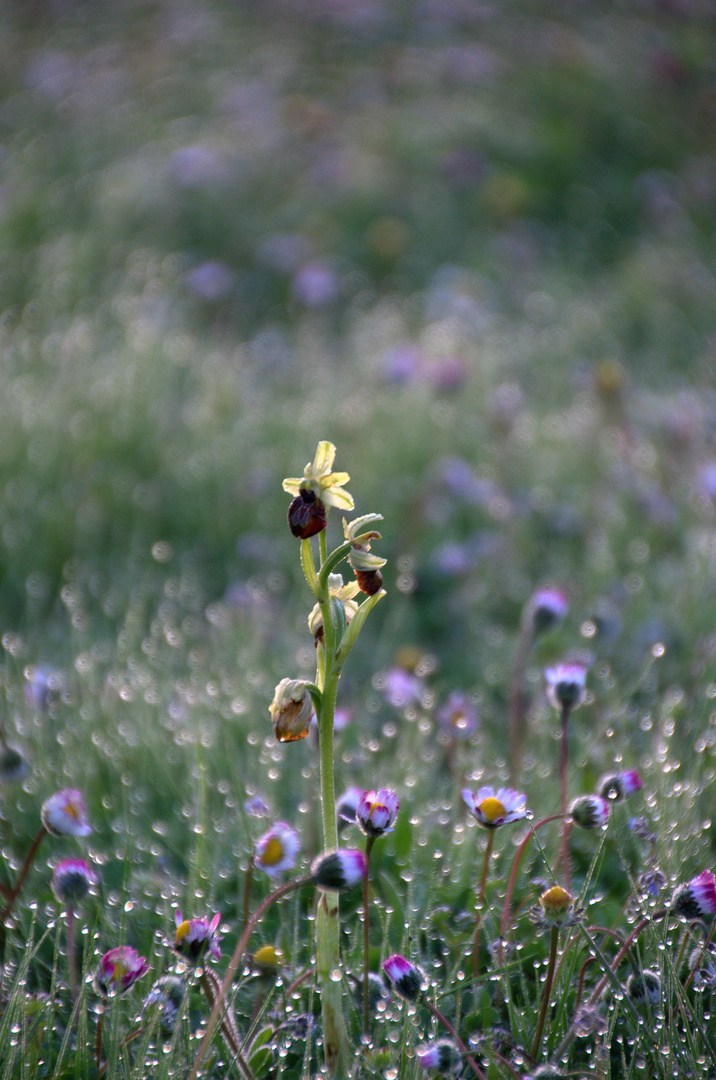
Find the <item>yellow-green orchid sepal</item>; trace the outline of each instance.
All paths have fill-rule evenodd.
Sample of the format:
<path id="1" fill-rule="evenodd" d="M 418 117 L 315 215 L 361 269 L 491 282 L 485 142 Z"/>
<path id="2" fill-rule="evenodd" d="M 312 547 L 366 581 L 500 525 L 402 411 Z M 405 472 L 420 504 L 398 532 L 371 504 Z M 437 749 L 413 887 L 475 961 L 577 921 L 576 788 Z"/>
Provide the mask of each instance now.
<path id="1" fill-rule="evenodd" d="M 350 479 L 349 474 L 344 472 L 333 472 L 332 468 L 337 448 L 329 441 L 322 441 L 318 445 L 313 462 L 306 465 L 303 476 L 283 479 L 283 490 L 296 497 L 302 490 L 310 490 L 326 505 L 349 511 L 354 509 L 354 501 L 351 495 L 343 489 Z"/>

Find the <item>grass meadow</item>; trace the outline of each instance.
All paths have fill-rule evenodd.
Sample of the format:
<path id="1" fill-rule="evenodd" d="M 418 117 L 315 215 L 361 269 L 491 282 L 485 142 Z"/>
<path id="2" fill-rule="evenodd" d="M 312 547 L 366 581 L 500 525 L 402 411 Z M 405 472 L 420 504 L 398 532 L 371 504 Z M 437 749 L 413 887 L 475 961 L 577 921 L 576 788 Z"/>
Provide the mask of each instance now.
<path id="1" fill-rule="evenodd" d="M 302 875 L 325 848 L 318 732 L 285 744 L 275 738 L 268 707 L 282 678 L 314 683 L 322 652 L 306 622 L 315 601 L 300 565 L 304 544 L 323 562 L 322 540 L 298 541 L 288 530 L 284 477 L 299 477 L 323 440 L 333 443 L 358 515 L 378 514 L 384 590 L 345 663 L 338 689 L 334 759 L 336 792 L 390 790 L 400 798 L 393 829 L 370 844 L 368 968 L 378 978 L 395 953 L 420 967 L 421 990 L 410 999 L 376 981 L 365 1030 L 363 900 L 359 886 L 340 897 L 340 982 L 353 1080 L 414 1080 L 421 1076 L 714 1078 L 716 1071 L 714 920 L 716 697 L 716 24 L 709 0 L 558 2 L 443 0 L 209 0 L 37 0 L 0 6 L 0 897 L 0 1080 L 183 1078 L 193 1075 L 212 1000 L 249 916 L 275 887 Z M 342 1075 L 326 1065 L 315 943 L 316 890 L 304 885 L 267 908 L 230 983 L 224 1020 L 199 1068 L 203 1077 L 272 1080 Z M 607 825 L 536 824 L 636 769 L 641 787 L 609 802 Z M 460 792 L 517 791 L 530 815 L 483 829 Z M 51 795 L 80 791 L 92 833 L 39 836 Z M 263 870 L 256 846 L 277 821 L 298 831 L 301 851 L 277 878 Z M 177 909 L 189 920 L 219 918 L 216 956 L 175 950 Z M 83 859 L 96 879 L 78 903 L 52 890 L 53 869 L 66 858 Z M 100 958 L 126 945 L 150 967 L 122 993 L 116 967 L 103 993 Z M 545 674 L 567 661 L 586 675 L 585 700 L 550 701 Z M 548 627 L 535 624 L 534 595 L 545 588 L 565 602 Z M 341 820 L 340 849 L 365 849 L 361 828 Z M 328 551 L 343 543 L 342 510 L 329 509 Z M 570 899 L 556 912 L 547 895 L 568 875 Z"/>

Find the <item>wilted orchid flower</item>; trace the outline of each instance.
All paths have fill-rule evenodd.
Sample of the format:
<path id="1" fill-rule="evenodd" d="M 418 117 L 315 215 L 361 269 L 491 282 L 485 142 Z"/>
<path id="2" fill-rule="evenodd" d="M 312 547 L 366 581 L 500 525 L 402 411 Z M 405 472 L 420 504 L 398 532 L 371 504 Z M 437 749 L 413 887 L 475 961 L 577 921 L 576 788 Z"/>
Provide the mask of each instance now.
<path id="1" fill-rule="evenodd" d="M 104 997 L 114 994 L 124 993 L 128 989 L 149 970 L 149 966 L 145 958 L 138 955 L 134 948 L 127 946 L 121 946 L 110 950 L 101 957 L 95 979 L 99 991 Z"/>
<path id="2" fill-rule="evenodd" d="M 88 818 L 85 804 L 81 793 L 75 789 L 63 789 L 50 797 L 42 804 L 41 815 L 42 822 L 47 832 L 55 836 L 71 836 L 84 837 L 89 835 L 92 831 Z"/>
<path id="3" fill-rule="evenodd" d="M 217 961 L 221 956 L 221 951 L 218 936 L 216 932 L 220 921 L 220 914 L 216 913 L 210 921 L 202 917 L 184 920 L 181 911 L 177 909 L 175 913 L 176 934 L 172 947 L 175 952 L 194 961 L 198 960 L 208 951 Z"/>
<path id="4" fill-rule="evenodd" d="M 525 818 L 528 814 L 525 804 L 526 796 L 512 789 L 506 788 L 495 789 L 491 787 L 481 787 L 476 794 L 465 788 L 461 793 L 463 799 L 470 812 L 483 827 L 491 829 Z"/>
<path id="5" fill-rule="evenodd" d="M 291 869 L 295 864 L 296 858 L 301 848 L 301 843 L 298 832 L 289 825 L 283 822 L 277 822 L 256 843 L 254 854 L 254 862 L 256 866 L 264 871 L 269 878 L 274 878 L 286 870 Z"/>
<path id="6" fill-rule="evenodd" d="M 354 580 L 344 584 L 341 574 L 329 574 L 328 579 L 328 592 L 330 601 L 341 603 L 345 617 L 346 625 L 348 625 L 358 609 L 358 603 L 354 598 L 361 591 L 358 582 Z M 323 617 L 320 605 L 316 604 L 311 611 L 308 617 L 308 626 L 316 644 L 323 641 L 324 635 Z"/>
<path id="7" fill-rule="evenodd" d="M 305 738 L 308 734 L 314 711 L 313 702 L 305 681 L 283 678 L 275 689 L 274 696 L 269 708 L 276 738 L 280 742 L 290 742 Z"/>
<path id="8" fill-rule="evenodd" d="M 390 790 L 381 788 L 376 791 L 368 791 L 363 793 L 358 802 L 356 810 L 356 820 L 360 827 L 367 836 L 375 838 L 393 830 L 399 807 L 399 800 L 397 794 Z"/>

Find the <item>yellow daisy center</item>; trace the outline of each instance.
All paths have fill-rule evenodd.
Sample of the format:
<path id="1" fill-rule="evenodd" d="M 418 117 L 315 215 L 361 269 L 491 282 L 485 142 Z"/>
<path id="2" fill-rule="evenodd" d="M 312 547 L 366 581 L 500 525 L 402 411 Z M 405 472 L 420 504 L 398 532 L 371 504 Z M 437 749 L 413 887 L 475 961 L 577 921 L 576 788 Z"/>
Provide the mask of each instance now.
<path id="1" fill-rule="evenodd" d="M 274 866 L 283 858 L 284 854 L 282 844 L 278 838 L 272 837 L 267 843 L 262 852 L 260 861 L 263 865 Z"/>
<path id="2" fill-rule="evenodd" d="M 189 920 L 185 920 L 179 924 L 176 930 L 176 942 L 179 943 L 185 938 L 189 931 Z"/>
<path id="3" fill-rule="evenodd" d="M 493 822 L 497 819 L 505 815 L 506 810 L 502 802 L 495 797 L 488 797 L 479 804 L 479 810 L 487 822 Z"/>
<path id="4" fill-rule="evenodd" d="M 271 967 L 278 967 L 281 961 L 281 957 L 279 951 L 273 946 L 268 945 L 260 948 L 253 956 L 254 963 L 260 966 Z"/>
<path id="5" fill-rule="evenodd" d="M 572 897 L 566 890 L 559 886 L 554 886 L 549 889 L 541 896 L 540 901 L 543 907 L 547 910 L 553 912 L 566 908 L 572 902 Z"/>

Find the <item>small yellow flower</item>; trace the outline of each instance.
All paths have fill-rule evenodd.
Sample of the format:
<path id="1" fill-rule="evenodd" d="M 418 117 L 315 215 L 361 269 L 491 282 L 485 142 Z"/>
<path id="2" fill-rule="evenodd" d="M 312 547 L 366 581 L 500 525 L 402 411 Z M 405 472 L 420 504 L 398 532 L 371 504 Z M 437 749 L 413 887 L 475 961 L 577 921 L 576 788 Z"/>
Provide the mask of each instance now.
<path id="1" fill-rule="evenodd" d="M 349 474 L 332 471 L 337 447 L 327 441 L 322 441 L 318 445 L 313 462 L 306 465 L 303 477 L 283 479 L 283 490 L 294 496 L 298 496 L 301 491 L 309 491 L 326 505 L 349 511 L 354 510 L 354 501 L 351 495 L 343 489 L 350 478 Z"/>
<path id="2" fill-rule="evenodd" d="M 541 929 L 549 929 L 570 926 L 582 921 L 583 909 L 575 907 L 574 898 L 569 892 L 560 886 L 556 885 L 548 889 L 540 896 L 538 905 L 532 908 L 528 917 Z"/>

